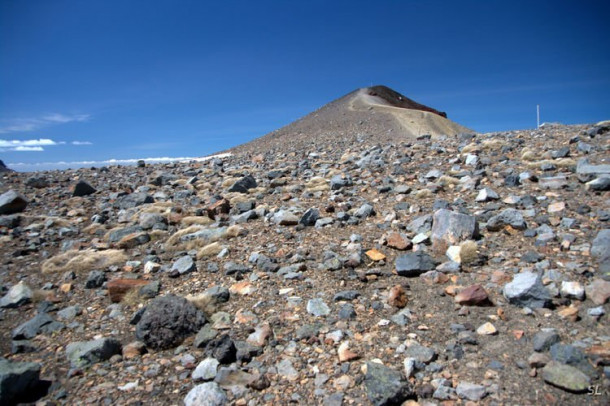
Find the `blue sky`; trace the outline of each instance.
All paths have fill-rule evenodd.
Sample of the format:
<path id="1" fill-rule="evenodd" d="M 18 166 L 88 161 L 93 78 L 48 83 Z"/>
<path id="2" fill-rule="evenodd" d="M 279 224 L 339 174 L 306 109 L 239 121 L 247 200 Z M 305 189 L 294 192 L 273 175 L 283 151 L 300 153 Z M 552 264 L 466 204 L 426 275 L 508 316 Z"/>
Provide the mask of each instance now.
<path id="1" fill-rule="evenodd" d="M 247 141 L 280 127 L 357 88 L 382 83 L 415 100 L 448 113 L 450 119 L 481 132 L 535 127 L 535 106 L 540 103 L 542 122 L 587 123 L 610 119 L 610 25 L 606 23 L 610 8 L 607 1 L 378 1 L 286 1 L 86 0 L 0 0 L 0 158 L 6 163 L 65 162 L 154 157 L 204 156 Z"/>

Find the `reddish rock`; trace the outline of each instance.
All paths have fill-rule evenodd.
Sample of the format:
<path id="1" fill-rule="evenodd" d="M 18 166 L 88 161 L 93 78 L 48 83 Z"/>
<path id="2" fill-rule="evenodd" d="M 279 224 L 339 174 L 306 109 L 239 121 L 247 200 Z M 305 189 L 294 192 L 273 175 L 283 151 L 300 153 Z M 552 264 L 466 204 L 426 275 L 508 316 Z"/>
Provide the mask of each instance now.
<path id="1" fill-rule="evenodd" d="M 395 232 L 392 232 L 387 237 L 387 246 L 399 250 L 406 250 L 412 247 L 412 243 L 407 237 Z"/>
<path id="2" fill-rule="evenodd" d="M 143 287 L 149 283 L 149 281 L 138 279 L 115 279 L 108 282 L 107 285 L 108 293 L 112 302 L 116 303 L 121 301 L 126 293 L 132 289 L 137 288 Z"/>
<path id="3" fill-rule="evenodd" d="M 255 331 L 248 336 L 247 342 L 253 345 L 261 347 L 264 346 L 268 339 L 272 335 L 272 331 L 268 323 L 263 323 L 255 328 Z"/>
<path id="4" fill-rule="evenodd" d="M 388 304 L 395 307 L 399 308 L 403 308 L 408 304 L 408 299 L 406 293 L 404 289 L 401 285 L 396 285 L 392 287 L 388 296 Z"/>
<path id="5" fill-rule="evenodd" d="M 477 284 L 468 287 L 464 289 L 457 294 L 454 299 L 456 303 L 463 305 L 478 306 L 486 306 L 491 304 L 487 293 L 482 286 Z"/>
<path id="6" fill-rule="evenodd" d="M 217 201 L 208 206 L 206 210 L 207 214 L 210 219 L 214 220 L 217 215 L 227 214 L 230 212 L 231 206 L 229 201 L 223 198 L 223 199 Z"/>
<path id="7" fill-rule="evenodd" d="M 122 353 L 123 358 L 127 359 L 131 359 L 136 358 L 143 354 L 147 351 L 144 343 L 140 341 L 135 341 L 123 346 Z"/>

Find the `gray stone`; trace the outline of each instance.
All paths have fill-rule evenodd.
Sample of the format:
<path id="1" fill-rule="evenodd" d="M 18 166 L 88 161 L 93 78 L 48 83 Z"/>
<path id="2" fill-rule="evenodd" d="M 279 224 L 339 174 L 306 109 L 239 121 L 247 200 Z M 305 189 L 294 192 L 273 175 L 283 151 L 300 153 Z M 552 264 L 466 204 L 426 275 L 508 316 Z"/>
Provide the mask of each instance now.
<path id="1" fill-rule="evenodd" d="M 382 406 L 399 405 L 405 400 L 413 395 L 413 389 L 410 383 L 403 377 L 401 373 L 385 366 L 374 362 L 367 362 L 364 383 L 367 395 L 372 404 L 376 406 Z"/>
<path id="2" fill-rule="evenodd" d="M 298 224 L 299 218 L 293 213 L 287 210 L 280 210 L 273 214 L 273 222 L 279 225 L 289 226 Z"/>
<path id="3" fill-rule="evenodd" d="M 257 183 L 255 179 L 250 175 L 248 175 L 241 178 L 234 183 L 228 190 L 229 192 L 248 193 L 249 190 L 257 187 Z"/>
<path id="4" fill-rule="evenodd" d="M 32 391 L 35 391 L 40 383 L 40 375 L 41 365 L 37 363 L 25 362 L 14 362 L 4 359 L 0 359 L 0 404 L 5 405 L 10 405 L 17 404 L 25 398 L 30 397 Z"/>
<path id="5" fill-rule="evenodd" d="M 57 315 L 58 319 L 66 321 L 71 321 L 75 318 L 82 313 L 82 309 L 78 306 L 69 306 L 57 312 Z"/>
<path id="6" fill-rule="evenodd" d="M 437 355 L 436 351 L 432 348 L 426 347 L 416 343 L 408 347 L 405 352 L 405 356 L 413 358 L 420 362 L 426 363 L 426 364 L 436 359 Z"/>
<path id="7" fill-rule="evenodd" d="M 184 400 L 184 406 L 222 406 L 228 404 L 228 399 L 222 388 L 216 382 L 205 382 L 207 383 L 200 384 L 191 389 Z"/>
<path id="8" fill-rule="evenodd" d="M 586 184 L 587 189 L 595 191 L 606 191 L 610 190 L 610 176 L 602 176 L 591 181 Z"/>
<path id="9" fill-rule="evenodd" d="M 211 324 L 206 324 L 199 330 L 194 339 L 193 344 L 194 348 L 205 348 L 207 345 L 209 343 L 217 337 L 218 331 L 212 328 Z"/>
<path id="10" fill-rule="evenodd" d="M 131 234 L 142 232 L 144 230 L 138 225 L 132 225 L 127 227 L 116 230 L 109 233 L 108 238 L 108 242 L 113 243 L 117 243 L 123 238 Z"/>
<path id="11" fill-rule="evenodd" d="M 12 338 L 15 340 L 30 339 L 39 334 L 48 334 L 60 330 L 64 327 L 64 324 L 55 321 L 47 313 L 38 313 L 35 317 L 15 328 L 12 333 Z"/>
<path id="12" fill-rule="evenodd" d="M 330 312 L 330 308 L 324 302 L 321 298 L 315 298 L 309 300 L 307 304 L 307 312 L 317 317 L 327 316 Z"/>
<path id="13" fill-rule="evenodd" d="M 212 380 L 216 377 L 217 373 L 218 366 L 220 365 L 219 361 L 214 358 L 207 358 L 200 362 L 192 374 L 192 379 L 195 381 L 207 381 Z"/>
<path id="14" fill-rule="evenodd" d="M 432 233 L 430 237 L 433 244 L 437 246 L 447 247 L 452 245 L 456 245 L 465 240 L 477 238 L 479 234 L 479 229 L 476 217 L 443 209 L 435 211 L 433 218 Z"/>
<path id="15" fill-rule="evenodd" d="M 121 354 L 122 347 L 120 342 L 113 338 L 103 338 L 85 342 L 74 342 L 67 345 L 66 350 L 67 357 L 73 368 L 81 368 L 89 366 L 96 363 L 110 359 L 114 354 Z"/>
<path id="16" fill-rule="evenodd" d="M 552 385 L 567 391 L 577 393 L 581 393 L 587 391 L 590 386 L 591 382 L 590 378 L 578 369 L 568 365 L 553 361 L 551 361 L 542 369 L 542 376 L 545 382 Z"/>
<path id="17" fill-rule="evenodd" d="M 352 179 L 349 175 L 341 174 L 340 175 L 336 175 L 331 178 L 330 184 L 331 190 L 338 190 L 344 187 L 351 186 L 353 185 Z"/>
<path id="18" fill-rule="evenodd" d="M 342 291 L 335 294 L 333 298 L 334 301 L 350 301 L 355 299 L 361 295 L 360 292 L 353 290 L 349 290 L 351 291 Z"/>
<path id="19" fill-rule="evenodd" d="M 410 222 L 407 226 L 407 230 L 408 230 L 416 234 L 424 234 L 430 232 L 432 227 L 433 217 L 432 215 L 425 215 L 416 218 Z"/>
<path id="20" fill-rule="evenodd" d="M 534 351 L 541 352 L 547 351 L 552 345 L 557 343 L 560 341 L 560 337 L 555 329 L 543 329 L 534 336 L 533 341 L 533 347 Z"/>
<path id="21" fill-rule="evenodd" d="M 174 262 L 172 266 L 171 271 L 176 272 L 181 275 L 187 274 L 193 272 L 197 270 L 196 264 L 190 256 L 185 255 Z"/>
<path id="22" fill-rule="evenodd" d="M 347 303 L 342 305 L 338 313 L 338 315 L 339 319 L 346 320 L 353 319 L 357 317 L 357 314 L 354 307 L 351 303 Z"/>
<path id="23" fill-rule="evenodd" d="M 566 175 L 559 175 L 553 176 L 543 177 L 539 179 L 539 186 L 543 189 L 558 190 L 568 186 L 568 184 Z"/>
<path id="24" fill-rule="evenodd" d="M 496 192 L 489 188 L 485 187 L 485 188 L 481 189 L 475 199 L 475 201 L 480 202 L 485 202 L 493 200 L 498 200 L 499 196 Z"/>
<path id="25" fill-rule="evenodd" d="M 365 203 L 358 209 L 354 212 L 354 216 L 358 218 L 366 218 L 375 215 L 375 212 L 373 206 L 367 203 Z"/>
<path id="26" fill-rule="evenodd" d="M 581 348 L 571 345 L 557 343 L 550 346 L 550 354 L 553 361 L 572 366 L 589 375 L 593 375 L 597 374 L 596 370 L 592 366 L 587 359 L 585 354 Z"/>
<path id="27" fill-rule="evenodd" d="M 146 204 L 154 203 L 154 197 L 150 196 L 143 192 L 139 192 L 137 193 L 133 193 L 119 197 L 114 203 L 114 207 L 121 209 L 127 209 L 137 207 Z"/>
<path id="28" fill-rule="evenodd" d="M 18 213 L 24 211 L 28 203 L 26 199 L 20 194 L 13 190 L 9 190 L 0 196 L 0 215 Z"/>
<path id="29" fill-rule="evenodd" d="M 610 229 L 604 229 L 599 232 L 594 240 L 593 240 L 591 248 L 591 256 L 597 259 L 599 268 L 598 270 L 602 278 L 606 280 L 610 281 Z"/>
<path id="30" fill-rule="evenodd" d="M 156 349 L 165 349 L 174 347 L 178 345 L 187 337 L 198 332 L 207 321 L 203 313 L 192 304 L 183 298 L 172 295 L 169 295 L 153 299 L 148 305 L 136 327 L 136 337 L 141 340 L 149 347 Z"/>
<path id="31" fill-rule="evenodd" d="M 458 384 L 456 388 L 456 392 L 459 398 L 466 399 L 473 401 L 477 401 L 483 398 L 487 393 L 485 386 L 475 384 L 468 382 L 463 381 Z"/>
<path id="32" fill-rule="evenodd" d="M 153 227 L 160 225 L 166 225 L 167 221 L 166 217 L 160 214 L 156 213 L 141 213 L 139 217 L 139 225 L 142 229 L 147 230 L 153 229 Z"/>
<path id="33" fill-rule="evenodd" d="M 398 257 L 395 261 L 395 269 L 398 275 L 408 277 L 413 277 L 418 276 L 423 273 L 435 269 L 436 263 L 431 256 L 421 251 L 409 252 Z"/>
<path id="34" fill-rule="evenodd" d="M 532 272 L 524 272 L 514 276 L 513 281 L 505 285 L 503 291 L 504 295 L 510 303 L 522 307 L 537 308 L 548 307 L 551 303 L 551 296 L 547 288 L 543 285 L 540 277 Z"/>
<path id="35" fill-rule="evenodd" d="M 292 381 L 298 379 L 298 371 L 294 367 L 291 361 L 287 358 L 282 360 L 276 364 L 277 373 L 282 377 Z"/>
<path id="36" fill-rule="evenodd" d="M 576 170 L 577 174 L 584 175 L 593 175 L 606 174 L 610 174 L 610 164 L 598 165 L 591 165 L 586 158 L 583 158 L 578 161 Z"/>
<path id="37" fill-rule="evenodd" d="M 44 188 L 48 186 L 49 184 L 48 180 L 42 176 L 32 176 L 26 180 L 25 185 L 29 187 L 38 188 Z"/>
<path id="38" fill-rule="evenodd" d="M 79 197 L 86 196 L 92 194 L 96 192 L 96 189 L 94 188 L 88 183 L 82 180 L 81 180 L 74 186 L 72 194 L 75 197 Z"/>
<path id="39" fill-rule="evenodd" d="M 504 227 L 508 225 L 515 229 L 519 230 L 523 230 L 527 228 L 526 223 L 522 215 L 518 210 L 509 208 L 504 210 L 497 215 L 490 218 L 487 223 L 487 229 L 490 231 L 499 231 Z"/>
<path id="40" fill-rule="evenodd" d="M 5 308 L 16 308 L 31 302 L 33 294 L 33 291 L 22 281 L 21 281 L 10 289 L 5 296 L 0 299 L 0 307 Z"/>

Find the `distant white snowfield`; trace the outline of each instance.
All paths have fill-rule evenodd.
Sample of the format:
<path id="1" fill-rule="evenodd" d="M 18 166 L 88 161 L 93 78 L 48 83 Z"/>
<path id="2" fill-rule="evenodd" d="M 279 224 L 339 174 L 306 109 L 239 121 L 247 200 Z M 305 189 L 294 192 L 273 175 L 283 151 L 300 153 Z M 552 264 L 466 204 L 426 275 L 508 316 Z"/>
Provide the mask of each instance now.
<path id="1" fill-rule="evenodd" d="M 51 170 L 55 170 L 76 169 L 86 167 L 97 167 L 123 165 L 136 165 L 138 161 L 142 160 L 149 164 L 160 163 L 183 162 L 204 162 L 214 158 L 225 158 L 231 156 L 231 152 L 203 157 L 156 157 L 146 158 L 124 159 L 113 159 L 98 161 L 79 161 L 67 162 L 63 161 L 57 162 L 25 163 L 6 163 L 7 167 L 16 171 L 23 172 L 29 172 Z"/>

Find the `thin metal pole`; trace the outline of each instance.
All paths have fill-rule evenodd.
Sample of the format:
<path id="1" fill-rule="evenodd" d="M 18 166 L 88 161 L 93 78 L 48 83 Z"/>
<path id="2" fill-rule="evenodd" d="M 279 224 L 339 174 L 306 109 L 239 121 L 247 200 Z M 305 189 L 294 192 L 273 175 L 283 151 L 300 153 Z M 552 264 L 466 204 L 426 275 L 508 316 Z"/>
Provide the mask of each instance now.
<path id="1" fill-rule="evenodd" d="M 537 128 L 540 128 L 540 107 L 541 106 L 537 105 Z"/>

